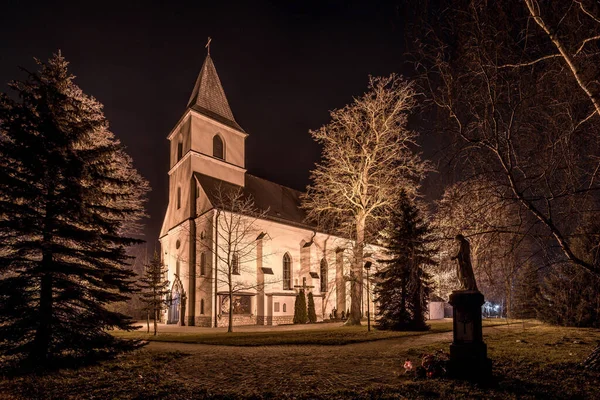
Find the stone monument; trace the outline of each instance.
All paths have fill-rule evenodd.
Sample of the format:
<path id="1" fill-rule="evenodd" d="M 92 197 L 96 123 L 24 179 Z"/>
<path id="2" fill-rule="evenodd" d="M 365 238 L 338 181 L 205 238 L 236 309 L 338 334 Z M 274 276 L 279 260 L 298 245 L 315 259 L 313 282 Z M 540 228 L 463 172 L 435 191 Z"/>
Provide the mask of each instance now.
<path id="1" fill-rule="evenodd" d="M 449 302 L 453 307 L 453 341 L 450 347 L 450 359 L 448 367 L 448 372 L 450 376 L 459 378 L 480 380 L 489 378 L 491 374 L 491 360 L 487 358 L 487 347 L 482 338 L 482 316 L 481 307 L 484 303 L 484 297 L 477 288 L 470 257 L 470 243 L 460 234 L 455 238 L 459 245 L 458 253 L 451 260 L 457 260 L 457 275 L 461 285 L 460 289 L 452 292 Z"/>

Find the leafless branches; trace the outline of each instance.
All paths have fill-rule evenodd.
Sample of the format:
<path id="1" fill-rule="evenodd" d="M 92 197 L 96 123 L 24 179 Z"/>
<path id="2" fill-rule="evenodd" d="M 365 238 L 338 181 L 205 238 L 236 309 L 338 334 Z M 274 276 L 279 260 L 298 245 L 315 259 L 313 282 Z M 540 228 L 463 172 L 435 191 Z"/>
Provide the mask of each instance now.
<path id="1" fill-rule="evenodd" d="M 369 91 L 345 107 L 331 112 L 331 121 L 320 129 L 310 132 L 314 140 L 323 146 L 322 161 L 312 173 L 312 183 L 303 199 L 309 218 L 326 230 L 347 233 L 355 242 L 351 274 L 352 296 L 350 323 L 360 324 L 360 296 L 362 289 L 362 265 L 365 237 L 372 233 L 385 216 L 385 212 L 395 205 L 399 191 L 402 187 L 413 197 L 420 180 L 429 168 L 416 151 L 416 133 L 406 129 L 407 115 L 415 105 L 415 91 L 412 84 L 394 75 L 384 78 L 370 78 Z"/>

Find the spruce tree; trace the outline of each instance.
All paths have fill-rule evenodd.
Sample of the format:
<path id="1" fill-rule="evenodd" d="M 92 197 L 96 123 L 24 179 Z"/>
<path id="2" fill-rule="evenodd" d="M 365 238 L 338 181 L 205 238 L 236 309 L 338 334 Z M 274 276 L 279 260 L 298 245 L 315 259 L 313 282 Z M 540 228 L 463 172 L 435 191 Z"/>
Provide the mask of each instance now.
<path id="1" fill-rule="evenodd" d="M 169 292 L 169 282 L 166 278 L 168 269 L 161 261 L 159 255 L 155 252 L 151 261 L 147 264 L 143 275 L 138 282 L 138 286 L 141 291 L 140 295 L 140 299 L 145 305 L 144 310 L 149 314 L 153 314 L 154 324 L 154 335 L 157 336 L 157 323 L 160 317 L 161 311 L 165 310 L 167 306 L 167 296 Z"/>
<path id="2" fill-rule="evenodd" d="M 315 308 L 314 298 L 312 292 L 308 292 L 308 319 L 310 323 L 314 323 L 317 322 L 317 318 Z"/>
<path id="3" fill-rule="evenodd" d="M 379 329 L 406 330 L 425 330 L 429 328 L 425 322 L 428 300 L 432 287 L 429 275 L 424 271 L 424 267 L 435 265 L 433 257 L 435 250 L 430 246 L 433 239 L 428 224 L 423 220 L 417 207 L 408 197 L 405 191 L 401 191 L 398 207 L 390 216 L 388 227 L 383 231 L 384 246 L 387 250 L 388 260 L 382 261 L 383 265 L 374 275 L 375 287 L 374 285 L 375 300 L 378 304 L 376 319 Z"/>
<path id="4" fill-rule="evenodd" d="M 303 289 L 300 290 L 296 297 L 295 304 L 293 323 L 296 324 L 306 324 L 308 319 L 307 314 L 307 310 L 306 299 L 305 294 Z"/>
<path id="5" fill-rule="evenodd" d="M 134 290 L 134 274 L 128 267 L 127 246 L 141 242 L 130 235 L 138 228 L 137 223 L 144 215 L 143 205 L 148 184 L 136 171 L 123 147 L 110 131 L 100 103 L 83 93 L 67 70 L 67 63 L 60 53 L 45 63 L 37 61 L 40 69 L 23 81 L 13 81 L 9 85 L 16 93 L 17 101 L 5 94 L 0 95 L 0 354 L 15 361 L 26 360 L 36 365 L 45 364 L 60 357 L 81 357 L 100 353 L 110 354 L 135 347 L 137 343 L 116 338 L 106 331 L 112 328 L 135 329 L 130 318 L 107 308 L 111 303 L 126 301 Z"/>

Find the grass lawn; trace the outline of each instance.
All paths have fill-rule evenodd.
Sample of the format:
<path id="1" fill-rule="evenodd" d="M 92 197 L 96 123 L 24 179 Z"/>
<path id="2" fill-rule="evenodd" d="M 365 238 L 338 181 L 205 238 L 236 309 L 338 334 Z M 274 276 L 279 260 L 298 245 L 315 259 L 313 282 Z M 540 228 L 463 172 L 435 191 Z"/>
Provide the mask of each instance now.
<path id="1" fill-rule="evenodd" d="M 493 364 L 494 380 L 487 386 L 449 379 L 419 379 L 402 373 L 401 365 L 407 358 L 418 364 L 423 353 L 439 349 L 449 350 L 447 336 L 424 336 L 432 339 L 429 343 L 413 347 L 410 340 L 383 340 L 339 346 L 283 346 L 279 347 L 199 346 L 196 350 L 182 343 L 156 344 L 157 348 L 139 351 L 91 366 L 36 375 L 0 377 L 0 398 L 17 399 L 276 399 L 415 399 L 438 398 L 545 399 L 600 399 L 600 373 L 582 370 L 578 365 L 600 340 L 600 330 L 557 327 L 540 324 L 530 324 L 525 328 L 516 324 L 506 328 L 491 328 L 484 335 Z M 329 331 L 275 332 L 243 333 L 253 339 L 267 333 L 274 341 L 280 334 L 322 335 L 329 344 L 339 333 Z M 364 333 L 355 327 L 343 331 L 350 336 L 359 338 Z M 308 365 L 312 370 L 293 374 L 299 367 Z M 209 385 L 220 380 L 225 383 L 221 385 Z M 287 384 L 297 380 L 295 387 Z"/>
<path id="2" fill-rule="evenodd" d="M 267 346 L 290 345 L 343 345 L 412 336 L 452 331 L 452 320 L 434 322 L 430 324 L 431 330 L 419 332 L 404 332 L 382 331 L 372 328 L 371 332 L 368 332 L 366 326 L 330 328 L 326 326 L 322 329 L 273 331 L 253 332 L 237 332 L 227 333 L 223 332 L 183 333 L 163 333 L 159 332 L 157 336 L 145 333 L 145 329 L 131 332 L 115 331 L 114 336 L 131 339 L 141 339 L 150 341 L 207 344 L 212 345 L 235 346 Z M 507 325 L 506 320 L 494 319 L 487 319 L 482 322 L 484 327 Z M 509 324 L 518 324 L 522 321 L 510 320 Z"/>

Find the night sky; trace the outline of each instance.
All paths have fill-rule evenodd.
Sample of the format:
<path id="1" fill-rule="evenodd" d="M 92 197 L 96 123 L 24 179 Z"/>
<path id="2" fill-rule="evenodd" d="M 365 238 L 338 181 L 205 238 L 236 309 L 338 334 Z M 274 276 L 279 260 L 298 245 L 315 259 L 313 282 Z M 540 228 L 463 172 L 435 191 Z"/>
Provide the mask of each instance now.
<path id="1" fill-rule="evenodd" d="M 211 54 L 236 120 L 250 136 L 246 142 L 246 165 L 250 173 L 302 191 L 308 183 L 310 170 L 319 159 L 320 150 L 307 132 L 329 122 L 329 110 L 342 107 L 367 89 L 368 75 L 387 75 L 393 72 L 410 74 L 411 67 L 406 61 L 401 11 L 389 2 L 309 2 L 303 1 L 243 2 L 197 1 L 188 5 L 179 4 L 126 1 L 111 6 L 104 2 L 81 2 L 77 5 L 54 2 L 32 2 L 5 0 L 0 7 L 0 81 L 5 92 L 8 80 L 25 77 L 16 67 L 35 69 L 33 57 L 45 60 L 59 49 L 70 63 L 71 72 L 77 76 L 76 82 L 86 93 L 95 97 L 103 104 L 112 130 L 127 147 L 136 167 L 152 186 L 148 207 L 149 218 L 145 238 L 149 244 L 155 244 L 167 204 L 168 134 L 183 113 L 206 54 L 205 45 L 208 36 L 212 37 Z"/>

